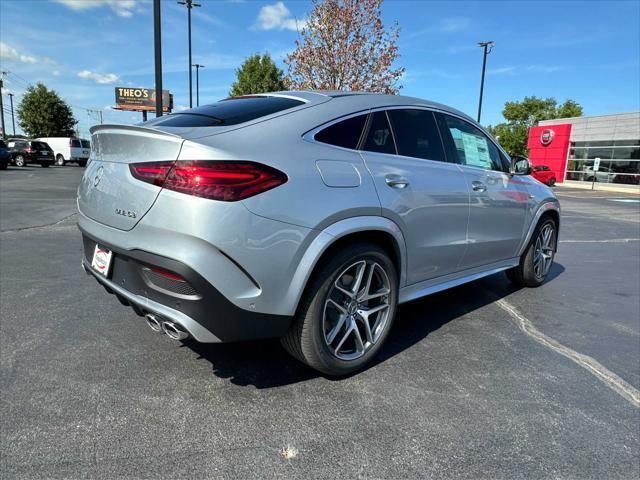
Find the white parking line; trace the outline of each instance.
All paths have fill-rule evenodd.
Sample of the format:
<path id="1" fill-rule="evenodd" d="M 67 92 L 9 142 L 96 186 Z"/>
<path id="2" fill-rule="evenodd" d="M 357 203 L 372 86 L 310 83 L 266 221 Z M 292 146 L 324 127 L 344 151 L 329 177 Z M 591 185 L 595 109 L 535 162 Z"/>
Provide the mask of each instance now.
<path id="1" fill-rule="evenodd" d="M 627 243 L 640 241 L 640 238 L 623 238 L 621 239 L 613 239 L 591 240 L 572 240 L 574 239 L 566 240 L 560 240 L 559 243 Z"/>
<path id="2" fill-rule="evenodd" d="M 509 314 L 511 318 L 523 332 L 531 337 L 537 342 L 546 347 L 568 358 L 591 373 L 606 385 L 631 403 L 637 407 L 640 407 L 640 391 L 612 372 L 591 357 L 577 352 L 563 345 L 536 329 L 532 322 L 523 315 L 512 305 L 503 298 L 495 302 L 499 307 Z"/>

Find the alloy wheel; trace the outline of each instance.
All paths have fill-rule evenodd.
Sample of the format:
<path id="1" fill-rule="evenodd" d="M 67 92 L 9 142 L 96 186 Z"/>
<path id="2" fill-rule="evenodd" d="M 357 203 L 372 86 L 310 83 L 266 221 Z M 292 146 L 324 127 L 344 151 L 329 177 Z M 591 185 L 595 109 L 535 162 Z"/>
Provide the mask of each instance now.
<path id="1" fill-rule="evenodd" d="M 350 265 L 340 273 L 330 288 L 324 304 L 322 326 L 325 344 L 334 356 L 342 360 L 354 360 L 361 357 L 374 346 L 381 337 L 390 319 L 390 307 L 389 298 L 391 291 L 389 277 L 381 265 L 373 260 L 360 260 Z"/>
<path id="2" fill-rule="evenodd" d="M 548 274 L 553 262 L 555 246 L 555 229 L 552 223 L 547 223 L 541 229 L 536 240 L 534 248 L 533 268 L 535 274 L 538 279 L 542 279 Z"/>

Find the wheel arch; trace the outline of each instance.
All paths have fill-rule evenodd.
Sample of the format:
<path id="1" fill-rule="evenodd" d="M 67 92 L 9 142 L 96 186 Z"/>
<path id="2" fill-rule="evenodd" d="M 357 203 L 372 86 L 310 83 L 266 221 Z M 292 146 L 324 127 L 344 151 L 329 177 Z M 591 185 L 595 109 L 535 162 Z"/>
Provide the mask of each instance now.
<path id="1" fill-rule="evenodd" d="M 396 268 L 399 280 L 399 287 L 404 286 L 406 275 L 406 246 L 404 237 L 399 227 L 392 221 L 384 217 L 370 216 L 363 216 L 344 219 L 333 224 L 321 231 L 308 247 L 295 272 L 290 287 L 288 297 L 292 300 L 294 313 L 296 311 L 303 293 L 324 259 L 345 245 L 357 242 L 364 242 L 377 244 L 388 253 Z"/>
<path id="2" fill-rule="evenodd" d="M 533 217 L 526 234 L 518 250 L 517 256 L 521 256 L 529 243 L 530 240 L 536 227 L 543 218 L 550 217 L 555 221 L 557 229 L 557 234 L 559 233 L 560 225 L 560 206 L 558 200 L 554 198 L 546 201 L 541 204 Z M 557 248 L 557 242 L 556 244 L 556 250 Z"/>

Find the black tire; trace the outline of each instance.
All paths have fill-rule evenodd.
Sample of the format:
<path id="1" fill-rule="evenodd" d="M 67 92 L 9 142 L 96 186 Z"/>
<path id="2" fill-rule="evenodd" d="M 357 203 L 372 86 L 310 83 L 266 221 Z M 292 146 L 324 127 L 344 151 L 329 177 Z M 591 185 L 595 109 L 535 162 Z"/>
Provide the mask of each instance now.
<path id="1" fill-rule="evenodd" d="M 555 186 L 556 182 L 556 179 L 557 178 L 553 177 L 549 180 L 549 186 L 551 186 L 551 187 Z"/>
<path id="2" fill-rule="evenodd" d="M 87 161 L 85 160 L 81 160 L 77 162 L 80 167 L 86 167 L 87 163 Z"/>
<path id="3" fill-rule="evenodd" d="M 62 154 L 58 154 L 56 157 L 55 164 L 58 166 L 64 166 L 66 163 L 64 156 Z"/>
<path id="4" fill-rule="evenodd" d="M 556 222 L 549 216 L 543 216 L 539 222 L 534 231 L 527 247 L 522 255 L 518 266 L 506 271 L 506 275 L 511 282 L 517 286 L 534 288 L 543 284 L 551 268 L 557 245 L 557 235 L 558 231 Z M 546 271 L 543 275 L 538 275 L 535 270 L 534 265 L 534 259 L 536 252 L 536 244 L 541 232 L 547 225 L 553 226 L 553 235 L 552 239 L 553 245 L 553 252 L 550 260 L 550 264 Z"/>
<path id="5" fill-rule="evenodd" d="M 51 165 L 48 163 L 41 163 L 41 167 L 43 168 L 47 168 Z"/>
<path id="6" fill-rule="evenodd" d="M 301 299 L 297 313 L 288 331 L 281 340 L 282 345 L 292 356 L 322 373 L 334 376 L 346 375 L 361 369 L 374 357 L 384 343 L 392 326 L 397 307 L 398 295 L 398 276 L 393 263 L 385 251 L 377 245 L 369 243 L 358 243 L 343 248 L 330 257 L 325 259 L 311 279 Z M 384 271 L 385 277 L 377 270 L 381 278 L 385 278 L 389 284 L 388 293 L 381 300 L 389 306 L 384 308 L 387 313 L 377 339 L 373 342 L 366 342 L 363 354 L 358 358 L 346 360 L 339 358 L 328 348 L 323 321 L 328 295 L 333 291 L 335 283 L 349 267 L 365 260 L 365 269 L 369 262 L 380 267 Z M 358 328 L 364 331 L 363 323 L 358 323 Z M 362 317 L 355 322 L 362 322 Z"/>
<path id="7" fill-rule="evenodd" d="M 8 168 L 9 162 L 9 161 L 5 162 L 0 162 L 0 170 L 6 170 Z"/>
<path id="8" fill-rule="evenodd" d="M 26 165 L 26 161 L 23 155 L 17 155 L 14 160 L 15 165 L 19 167 L 25 167 Z"/>

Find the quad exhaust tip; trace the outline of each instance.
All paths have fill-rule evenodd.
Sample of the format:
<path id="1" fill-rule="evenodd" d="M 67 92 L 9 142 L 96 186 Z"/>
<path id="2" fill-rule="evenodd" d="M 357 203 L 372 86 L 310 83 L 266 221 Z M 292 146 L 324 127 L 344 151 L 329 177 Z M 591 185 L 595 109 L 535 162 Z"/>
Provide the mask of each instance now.
<path id="1" fill-rule="evenodd" d="M 156 333 L 164 333 L 173 340 L 182 340 L 187 338 L 190 334 L 180 325 L 170 321 L 162 321 L 162 319 L 154 314 L 149 313 L 145 315 L 146 324 Z"/>
<path id="2" fill-rule="evenodd" d="M 174 340 L 182 340 L 187 338 L 189 334 L 179 325 L 173 322 L 168 321 L 164 321 L 162 324 L 162 329 L 167 336 Z"/>
<path id="3" fill-rule="evenodd" d="M 145 318 L 147 324 L 153 331 L 157 333 L 162 333 L 163 329 L 160 322 L 158 320 L 155 315 L 151 314 L 147 314 L 146 313 Z"/>

